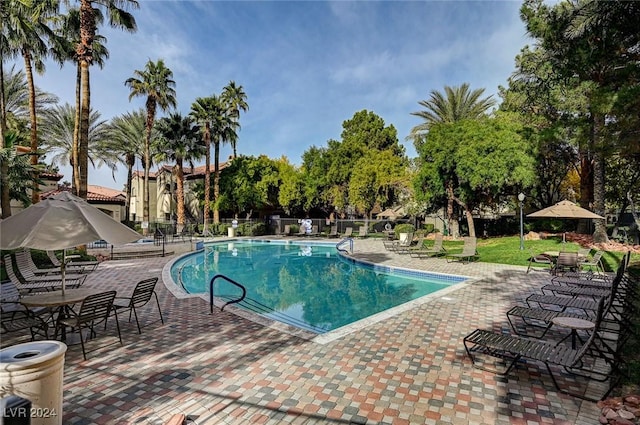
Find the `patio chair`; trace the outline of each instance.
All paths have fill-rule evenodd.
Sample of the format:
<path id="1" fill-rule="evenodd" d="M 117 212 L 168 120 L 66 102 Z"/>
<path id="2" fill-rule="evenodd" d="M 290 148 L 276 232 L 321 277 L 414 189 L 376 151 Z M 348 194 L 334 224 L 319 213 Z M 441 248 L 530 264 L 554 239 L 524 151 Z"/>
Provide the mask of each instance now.
<path id="1" fill-rule="evenodd" d="M 28 282 L 37 281 L 42 281 L 57 282 L 58 287 L 62 285 L 62 275 L 55 275 L 37 276 L 32 269 L 28 267 L 24 268 L 18 263 L 16 263 L 18 273 Z M 65 286 L 73 288 L 81 286 L 87 278 L 87 274 L 79 274 L 65 273 Z"/>
<path id="2" fill-rule="evenodd" d="M 35 275 L 57 275 L 61 274 L 61 268 L 57 267 L 51 268 L 38 268 L 34 262 L 29 249 L 26 248 L 22 251 L 15 251 L 15 259 L 19 269 L 28 269 L 32 270 Z"/>
<path id="3" fill-rule="evenodd" d="M 28 293 L 34 291 L 48 291 L 57 289 L 61 286 L 62 282 L 60 277 L 51 277 L 45 276 L 35 277 L 28 280 L 23 277 L 16 274 L 13 261 L 10 255 L 6 254 L 3 258 L 7 275 L 9 279 L 21 294 Z M 70 286 L 79 285 L 76 280 L 73 279 L 68 281 Z M 81 282 L 83 282 L 86 276 L 82 276 Z"/>
<path id="4" fill-rule="evenodd" d="M 281 235 L 284 236 L 290 236 L 291 232 L 291 226 L 287 224 L 286 226 L 285 224 Z"/>
<path id="5" fill-rule="evenodd" d="M 605 355 L 596 340 L 600 341 L 599 336 L 605 302 L 604 297 L 599 299 L 594 327 L 587 340 L 583 345 L 575 349 L 569 345 L 551 341 L 530 339 L 515 335 L 498 333 L 490 330 L 477 329 L 463 338 L 465 349 L 473 364 L 477 368 L 501 375 L 507 375 L 519 360 L 532 360 L 544 363 L 556 389 L 561 392 L 586 400 L 597 401 L 580 392 L 576 392 L 560 386 L 554 372 L 554 367 L 560 367 L 570 374 L 603 382 L 617 375 L 618 366 L 611 358 Z M 478 354 L 490 356 L 507 362 L 503 371 L 485 366 L 477 361 Z M 587 367 L 589 354 L 596 353 L 609 365 L 608 370 L 604 370 Z M 607 396 L 617 381 L 612 383 L 602 398 Z"/>
<path id="6" fill-rule="evenodd" d="M 158 277 L 143 280 L 137 283 L 131 296 L 129 297 L 116 297 L 113 305 L 116 310 L 129 310 L 129 323 L 131 320 L 132 313 L 135 318 L 139 334 L 141 334 L 141 330 L 137 310 L 149 303 L 152 297 L 155 297 L 156 304 L 160 315 L 161 323 L 164 324 L 162 313 L 161 311 L 158 297 L 155 291 L 155 286 L 158 280 Z"/>
<path id="7" fill-rule="evenodd" d="M 464 237 L 464 243 L 462 253 L 446 254 L 447 261 L 454 261 L 458 260 L 463 262 L 466 260 L 468 264 L 477 257 L 477 249 L 476 251 L 477 243 L 477 239 L 474 237 Z"/>
<path id="8" fill-rule="evenodd" d="M 67 327 L 78 332 L 80 339 L 84 359 L 86 359 L 85 339 L 83 335 L 83 329 L 89 329 L 89 338 L 97 337 L 96 330 L 97 325 L 104 324 L 104 329 L 106 329 L 107 321 L 113 311 L 115 315 L 116 326 L 120 343 L 122 345 L 121 335 L 119 325 L 117 318 L 117 310 L 112 308 L 117 291 L 109 291 L 101 293 L 95 294 L 86 297 L 82 303 L 77 313 L 71 309 L 68 310 L 70 315 L 67 317 L 59 318 L 56 324 L 55 338 L 60 328 Z"/>
<path id="9" fill-rule="evenodd" d="M 98 267 L 99 263 L 98 261 L 68 261 L 65 266 L 66 270 L 75 273 L 89 273 L 93 271 Z M 49 258 L 53 265 L 57 267 L 61 267 L 61 263 L 53 251 L 46 251 Z"/>
<path id="10" fill-rule="evenodd" d="M 536 263 L 537 264 L 544 264 L 548 266 L 549 273 L 551 273 L 553 269 L 554 265 L 553 259 L 549 256 L 545 254 L 535 254 L 530 248 L 530 254 L 528 266 L 526 273 L 528 274 L 532 268 L 532 264 Z"/>
<path id="11" fill-rule="evenodd" d="M 2 301 L 0 304 L 0 330 L 4 333 L 23 331 L 29 329 L 31 334 L 31 341 L 35 340 L 36 335 L 42 335 L 44 339 L 48 339 L 48 323 L 34 312 L 27 309 L 18 302 L 10 302 Z"/>
<path id="12" fill-rule="evenodd" d="M 433 246 L 429 248 L 425 248 L 410 250 L 409 253 L 411 257 L 418 258 L 433 257 L 447 254 L 443 244 L 443 236 L 440 232 L 435 235 L 435 238 Z"/>
<path id="13" fill-rule="evenodd" d="M 562 310 L 554 310 L 536 307 L 515 306 L 507 312 L 507 318 L 514 332 L 519 335 L 524 336 L 532 336 L 536 338 L 542 338 L 553 325 L 553 319 L 557 317 L 570 317 L 593 320 L 592 308 L 597 308 L 596 304 L 589 301 L 589 304 L 581 304 L 582 309 L 582 313 L 569 311 L 566 311 L 565 306 L 561 305 L 564 302 L 572 303 L 573 298 L 557 297 L 547 299 L 551 303 Z M 610 287 L 606 299 L 603 314 L 604 317 L 610 313 L 616 326 L 608 330 L 615 332 L 619 331 L 621 327 L 627 327 L 621 320 L 620 311 L 616 311 L 612 308 L 618 294 L 619 285 L 623 277 L 622 272 L 623 268 L 621 267 L 618 272 L 618 276 Z M 544 329 L 540 335 L 529 332 L 525 329 L 524 332 L 517 327 L 512 318 L 520 318 L 526 325 Z M 543 298 L 538 298 L 538 304 L 545 304 Z"/>
<path id="14" fill-rule="evenodd" d="M 555 275 L 568 271 L 575 272 L 579 269 L 578 252 L 560 252 L 557 257 L 555 265 L 552 272 Z"/>
<path id="15" fill-rule="evenodd" d="M 360 226 L 359 229 L 357 237 L 362 238 L 364 238 L 368 236 L 368 231 L 367 226 Z"/>
<path id="16" fill-rule="evenodd" d="M 336 225 L 332 225 L 330 229 L 330 231 L 327 235 L 327 237 L 332 238 L 337 237 L 335 238 L 339 237 L 338 228 L 338 226 Z"/>
<path id="17" fill-rule="evenodd" d="M 604 268 L 601 259 L 605 252 L 600 250 L 595 253 L 591 259 L 583 260 L 585 261 L 580 261 L 579 266 L 580 270 L 588 266 L 590 271 L 595 267 L 596 272 L 600 272 L 604 273 Z"/>
<path id="18" fill-rule="evenodd" d="M 341 236 L 345 237 L 343 238 L 352 237 L 353 229 L 352 227 L 346 227 L 344 234 Z"/>
<path id="19" fill-rule="evenodd" d="M 414 233 L 412 232 L 408 232 L 406 238 L 393 241 L 391 241 L 391 247 L 388 249 L 391 251 L 401 253 L 402 250 L 407 249 L 410 247 L 413 241 Z"/>

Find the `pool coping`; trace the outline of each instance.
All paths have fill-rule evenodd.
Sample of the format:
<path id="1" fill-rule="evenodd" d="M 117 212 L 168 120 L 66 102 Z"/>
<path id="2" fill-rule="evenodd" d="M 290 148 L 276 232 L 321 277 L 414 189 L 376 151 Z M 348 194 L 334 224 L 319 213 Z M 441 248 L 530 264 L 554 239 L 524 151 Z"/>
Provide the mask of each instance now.
<path id="1" fill-rule="evenodd" d="M 460 282 L 453 283 L 449 286 L 415 299 L 327 332 L 319 334 L 281 322 L 235 306 L 229 305 L 225 307 L 231 313 L 269 328 L 283 332 L 322 345 L 332 342 L 354 332 L 364 329 L 372 325 L 437 299 L 441 299 L 451 303 L 456 300 L 448 295 L 478 281 L 481 277 L 448 274 L 380 264 L 357 258 L 338 250 L 338 255 L 353 263 L 360 263 L 387 272 L 402 274 L 413 274 L 431 276 L 453 276 L 466 279 Z M 210 303 L 209 294 L 191 294 L 185 291 L 171 276 L 171 269 L 175 263 L 204 249 L 200 248 L 178 256 L 167 262 L 162 270 L 162 279 L 165 287 L 177 298 L 200 298 Z M 207 241 L 207 244 L 224 243 L 231 243 L 235 241 L 269 243 L 273 240 L 233 238 L 235 239 L 228 239 Z M 304 241 L 308 244 L 325 245 L 332 245 L 325 241 Z M 299 241 L 279 240 L 273 242 L 285 242 L 282 244 L 299 244 Z M 223 303 L 214 301 L 214 307 L 222 308 Z"/>

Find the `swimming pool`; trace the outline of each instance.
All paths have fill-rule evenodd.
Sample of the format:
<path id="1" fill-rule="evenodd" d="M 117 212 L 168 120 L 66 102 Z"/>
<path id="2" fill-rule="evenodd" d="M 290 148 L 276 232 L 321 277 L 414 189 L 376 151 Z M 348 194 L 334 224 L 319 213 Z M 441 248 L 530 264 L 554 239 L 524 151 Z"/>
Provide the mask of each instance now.
<path id="1" fill-rule="evenodd" d="M 213 276 L 222 274 L 246 286 L 248 303 L 243 303 L 238 306 L 256 311 L 266 317 L 317 333 L 328 332 L 464 281 L 467 277 L 432 273 L 370 265 L 339 255 L 334 244 L 328 244 L 280 241 L 235 241 L 205 245 L 204 250 L 193 253 L 175 261 L 170 270 L 173 281 L 181 285 L 185 291 L 191 294 L 208 294 L 210 281 Z M 240 294 L 240 290 L 219 279 L 214 290 L 214 296 L 231 298 Z"/>

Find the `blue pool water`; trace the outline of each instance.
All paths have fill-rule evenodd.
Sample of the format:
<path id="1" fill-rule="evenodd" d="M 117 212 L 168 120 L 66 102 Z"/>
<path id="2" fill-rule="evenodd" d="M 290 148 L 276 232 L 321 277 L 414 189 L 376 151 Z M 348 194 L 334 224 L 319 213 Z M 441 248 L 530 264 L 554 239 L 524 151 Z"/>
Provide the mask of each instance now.
<path id="1" fill-rule="evenodd" d="M 182 258 L 174 263 L 171 269 L 172 278 L 191 294 L 204 294 L 209 292 L 209 282 L 214 275 L 222 274 L 244 285 L 247 291 L 247 298 L 270 309 L 262 315 L 319 333 L 330 331 L 466 280 L 466 277 L 393 269 L 363 264 L 339 256 L 334 244 L 320 244 L 253 241 L 236 242 L 205 245 L 205 249 Z M 240 289 L 218 279 L 213 294 L 218 297 L 224 295 L 239 295 Z"/>

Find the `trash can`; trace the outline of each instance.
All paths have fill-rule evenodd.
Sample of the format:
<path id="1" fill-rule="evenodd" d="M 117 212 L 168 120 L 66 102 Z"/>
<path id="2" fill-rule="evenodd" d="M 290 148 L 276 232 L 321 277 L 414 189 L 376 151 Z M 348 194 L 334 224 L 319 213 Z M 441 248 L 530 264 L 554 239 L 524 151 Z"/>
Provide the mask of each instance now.
<path id="1" fill-rule="evenodd" d="M 228 237 L 235 237 L 236 235 L 236 228 L 232 227 L 228 227 Z"/>
<path id="2" fill-rule="evenodd" d="M 31 401 L 30 415 L 31 419 L 31 425 L 61 425 L 63 417 L 63 382 L 64 360 L 67 347 L 64 343 L 46 340 L 19 344 L 0 350 L 0 397 L 15 395 Z"/>

